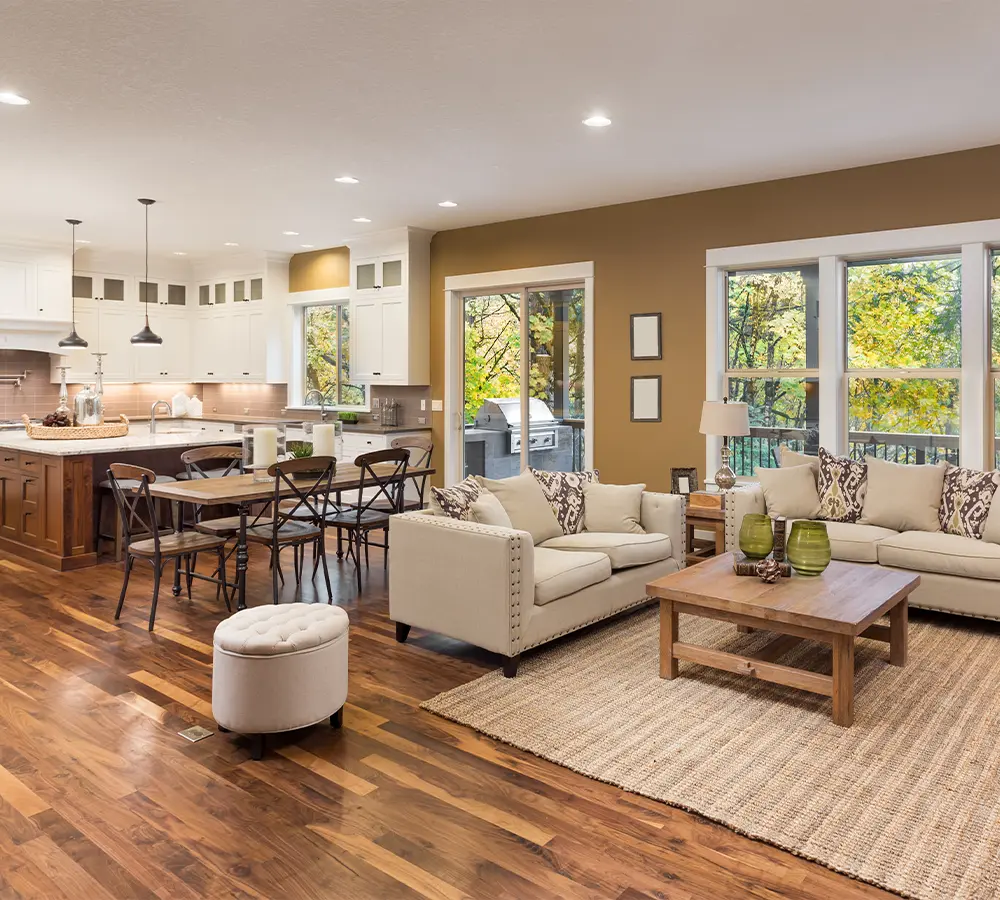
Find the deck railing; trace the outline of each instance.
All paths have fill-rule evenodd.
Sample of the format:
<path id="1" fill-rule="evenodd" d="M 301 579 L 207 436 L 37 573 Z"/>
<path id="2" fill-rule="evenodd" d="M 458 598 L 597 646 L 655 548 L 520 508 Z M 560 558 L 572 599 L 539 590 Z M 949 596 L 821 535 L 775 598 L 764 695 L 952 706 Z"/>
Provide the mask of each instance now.
<path id="1" fill-rule="evenodd" d="M 867 455 L 903 464 L 934 464 L 943 460 L 957 465 L 959 456 L 959 435 L 864 432 L 851 431 L 849 435 L 849 456 L 854 459 L 862 459 Z M 752 476 L 756 468 L 773 468 L 779 466 L 779 447 L 783 445 L 799 452 L 815 454 L 818 448 L 818 434 L 815 430 L 751 427 L 749 436 L 729 439 L 732 452 L 732 466 L 737 475 Z"/>

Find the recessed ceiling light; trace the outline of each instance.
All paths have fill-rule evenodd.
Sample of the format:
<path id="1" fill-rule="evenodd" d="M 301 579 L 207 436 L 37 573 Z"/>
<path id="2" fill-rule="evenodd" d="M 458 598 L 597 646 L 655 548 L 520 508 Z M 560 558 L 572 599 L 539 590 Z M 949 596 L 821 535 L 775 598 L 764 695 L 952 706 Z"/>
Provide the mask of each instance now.
<path id="1" fill-rule="evenodd" d="M 303 248 L 307 249 L 311 249 L 315 247 L 315 245 L 313 244 L 301 244 L 300 246 Z"/>
<path id="2" fill-rule="evenodd" d="M 11 105 L 30 105 L 30 100 L 12 92 L 0 92 L 0 103 Z"/>
<path id="3" fill-rule="evenodd" d="M 91 241 L 87 239 L 76 239 L 76 243 L 84 244 L 88 244 L 92 242 Z"/>
<path id="4" fill-rule="evenodd" d="M 231 247 L 238 247 L 239 245 L 238 243 L 234 242 L 226 242 L 225 241 L 224 246 Z"/>
<path id="5" fill-rule="evenodd" d="M 370 223 L 372 219 L 365 217 L 355 217 L 352 221 L 356 223 Z"/>
<path id="6" fill-rule="evenodd" d="M 355 177 L 348 175 L 337 177 L 334 180 L 339 183 L 346 184 L 355 184 L 359 183 L 359 179 Z"/>
<path id="7" fill-rule="evenodd" d="M 174 250 L 173 255 L 184 256 L 188 255 L 186 251 L 175 251 Z"/>
<path id="8" fill-rule="evenodd" d="M 439 207 L 450 208 L 457 207 L 458 204 L 454 201 L 446 200 L 447 201 L 442 201 L 438 203 Z"/>
<path id="9" fill-rule="evenodd" d="M 583 124 L 590 127 L 599 128 L 610 126 L 611 122 L 611 119 L 603 115 L 595 114 L 583 120 Z"/>
<path id="10" fill-rule="evenodd" d="M 288 231 L 283 231 L 282 234 L 286 236 L 296 236 L 300 234 L 298 233 L 300 232 L 287 230 Z"/>

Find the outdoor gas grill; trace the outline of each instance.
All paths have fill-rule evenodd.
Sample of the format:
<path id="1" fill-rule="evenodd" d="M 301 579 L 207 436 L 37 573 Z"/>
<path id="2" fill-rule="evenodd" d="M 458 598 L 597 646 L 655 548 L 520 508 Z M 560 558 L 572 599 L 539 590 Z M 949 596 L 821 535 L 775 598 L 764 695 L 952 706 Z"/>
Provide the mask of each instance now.
<path id="1" fill-rule="evenodd" d="M 493 478 L 509 477 L 519 473 L 522 441 L 521 401 L 517 397 L 489 399 L 484 402 L 477 413 L 474 425 L 465 430 L 467 472 Z M 540 398 L 528 398 L 529 423 L 528 442 L 531 462 L 537 467 L 552 470 L 571 471 L 573 467 L 573 451 L 572 428 L 556 419 L 549 408 Z"/>

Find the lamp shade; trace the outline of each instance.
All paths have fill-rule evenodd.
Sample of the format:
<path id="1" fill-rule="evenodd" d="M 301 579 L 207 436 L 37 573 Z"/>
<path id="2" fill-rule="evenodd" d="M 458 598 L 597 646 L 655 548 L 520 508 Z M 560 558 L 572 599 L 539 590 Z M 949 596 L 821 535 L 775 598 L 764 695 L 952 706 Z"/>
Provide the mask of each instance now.
<path id="1" fill-rule="evenodd" d="M 703 406 L 699 432 L 706 435 L 725 436 L 745 436 L 750 434 L 747 404 L 738 402 L 704 401 Z"/>

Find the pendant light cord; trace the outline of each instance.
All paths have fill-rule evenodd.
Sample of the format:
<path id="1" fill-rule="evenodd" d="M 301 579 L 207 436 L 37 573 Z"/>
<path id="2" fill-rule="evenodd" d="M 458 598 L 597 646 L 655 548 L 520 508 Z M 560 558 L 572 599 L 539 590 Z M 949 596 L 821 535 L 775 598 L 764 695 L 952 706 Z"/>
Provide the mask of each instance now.
<path id="1" fill-rule="evenodd" d="M 76 223 L 71 221 L 72 234 L 71 269 L 71 291 L 72 313 L 72 332 L 76 333 L 75 320 L 75 244 L 76 246 L 75 235 Z"/>
<path id="2" fill-rule="evenodd" d="M 145 322 L 147 329 L 149 326 L 148 307 L 149 303 L 148 298 L 148 289 L 149 285 L 148 274 L 148 251 L 149 247 L 148 238 L 148 218 L 149 204 L 144 204 L 145 214 L 145 271 L 144 290 Z"/>

